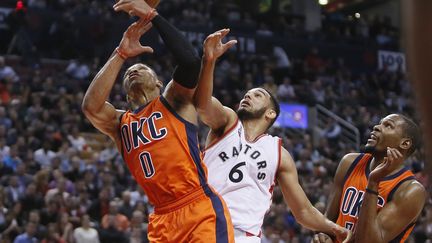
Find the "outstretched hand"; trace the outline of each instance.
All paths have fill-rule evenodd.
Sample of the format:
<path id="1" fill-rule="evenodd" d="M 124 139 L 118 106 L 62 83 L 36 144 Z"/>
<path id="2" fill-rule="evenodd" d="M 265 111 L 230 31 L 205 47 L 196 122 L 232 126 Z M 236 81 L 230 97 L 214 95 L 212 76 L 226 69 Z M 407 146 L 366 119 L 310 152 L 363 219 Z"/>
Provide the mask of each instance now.
<path id="1" fill-rule="evenodd" d="M 388 156 L 384 157 L 384 161 L 380 164 L 370 173 L 369 178 L 370 181 L 377 182 L 381 181 L 385 176 L 392 172 L 395 168 L 401 164 L 402 164 L 403 156 L 399 150 L 395 148 L 392 148 L 388 147 L 387 150 L 387 155 Z"/>
<path id="2" fill-rule="evenodd" d="M 324 233 L 318 233 L 314 235 L 311 241 L 311 243 L 333 243 L 333 242 L 332 238 L 328 235 Z"/>
<path id="3" fill-rule="evenodd" d="M 113 7 L 115 11 L 123 11 L 127 13 L 132 16 L 137 16 L 141 18 L 142 19 L 147 19 L 151 13 L 154 9 L 153 8 L 157 6 L 159 2 L 159 1 L 152 0 L 148 1 L 140 0 L 119 0 Z"/>
<path id="4" fill-rule="evenodd" d="M 229 33 L 230 29 L 224 29 L 220 30 L 215 32 L 216 33 L 211 34 L 205 39 L 203 47 L 204 57 L 207 60 L 214 60 L 221 56 L 223 54 L 230 48 L 237 43 L 237 40 L 231 40 L 225 43 L 222 43 L 222 39 Z"/>
<path id="5" fill-rule="evenodd" d="M 352 231 L 338 225 L 336 227 L 332 229 L 333 232 L 336 237 L 337 241 L 339 242 L 346 243 L 351 242 L 352 235 Z"/>
<path id="6" fill-rule="evenodd" d="M 129 26 L 127 30 L 124 32 L 123 37 L 119 45 L 119 49 L 122 54 L 128 57 L 133 57 L 143 53 L 153 53 L 153 49 L 148 46 L 142 46 L 140 42 L 141 36 L 145 33 L 152 27 L 151 23 L 141 19 Z"/>

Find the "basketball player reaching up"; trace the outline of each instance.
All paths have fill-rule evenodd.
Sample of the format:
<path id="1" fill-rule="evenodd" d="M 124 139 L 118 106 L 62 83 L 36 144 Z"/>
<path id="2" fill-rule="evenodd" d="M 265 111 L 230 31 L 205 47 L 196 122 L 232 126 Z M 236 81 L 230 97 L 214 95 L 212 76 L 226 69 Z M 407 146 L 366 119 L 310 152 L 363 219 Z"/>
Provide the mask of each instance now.
<path id="1" fill-rule="evenodd" d="M 200 68 L 200 60 L 190 43 L 186 41 L 182 34 L 142 0 L 121 0 L 113 7 L 117 11 L 123 11 L 140 17 L 139 21 L 131 25 L 126 31 L 117 49 L 94 78 L 85 95 L 82 106 L 85 115 L 97 129 L 111 137 L 115 142 L 136 181 L 144 190 L 154 208 L 155 213 L 149 216 L 148 237 L 150 242 L 218 242 L 233 242 L 233 230 L 228 210 L 223 201 L 207 184 L 207 172 L 199 148 L 197 132 L 197 112 L 192 100 Z M 128 111 L 116 110 L 107 100 L 119 72 L 126 59 L 144 53 L 152 53 L 152 48 L 140 46 L 140 37 L 153 25 L 157 30 L 178 64 L 172 76 L 173 80 L 166 87 L 164 93 L 160 95 L 163 84 L 151 68 L 141 63 L 129 67 L 123 77 L 123 86 L 127 94 L 127 100 L 131 107 Z"/>
<path id="2" fill-rule="evenodd" d="M 273 95 L 263 88 L 256 88 L 249 90 L 241 101 L 237 113 L 231 109 L 222 105 L 216 98 L 212 97 L 213 81 L 213 74 L 216 61 L 228 48 L 220 41 L 229 33 L 227 28 L 211 35 L 205 40 L 200 78 L 194 98 L 197 106 L 200 119 L 211 128 L 207 139 L 204 160 L 209 170 L 209 182 L 224 199 L 229 209 L 233 223 L 236 242 L 260 242 L 261 228 L 264 216 L 271 204 L 272 191 L 275 181 L 278 181 L 284 195 L 285 201 L 291 209 L 297 221 L 305 227 L 314 230 L 324 231 L 330 234 L 336 234 L 337 239 L 344 240 L 350 238 L 350 232 L 327 219 L 315 208 L 311 204 L 299 184 L 296 168 L 293 160 L 287 150 L 281 146 L 281 139 L 265 134 L 269 127 L 273 124 L 279 113 L 279 106 Z"/>
<path id="3" fill-rule="evenodd" d="M 354 239 L 358 242 L 404 242 L 412 230 L 419 215 L 424 205 L 426 196 L 424 187 L 415 180 L 413 173 L 404 166 L 404 161 L 416 150 L 420 136 L 418 126 L 405 116 L 397 114 L 391 114 L 382 119 L 380 123 L 374 126 L 370 136 L 365 147 L 366 153 L 351 153 L 344 156 L 341 161 L 336 172 L 332 194 L 329 199 L 326 215 L 338 224 L 354 231 Z M 328 235 L 321 233 L 314 236 L 314 242 L 332 242 Z"/>

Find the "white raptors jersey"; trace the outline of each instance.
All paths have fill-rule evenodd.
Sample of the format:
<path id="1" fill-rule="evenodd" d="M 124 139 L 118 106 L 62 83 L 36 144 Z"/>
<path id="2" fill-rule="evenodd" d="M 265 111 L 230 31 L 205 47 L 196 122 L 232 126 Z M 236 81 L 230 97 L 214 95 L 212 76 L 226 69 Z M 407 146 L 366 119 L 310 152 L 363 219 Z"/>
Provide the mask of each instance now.
<path id="1" fill-rule="evenodd" d="M 271 200 L 277 169 L 279 165 L 281 146 L 280 138 L 264 134 L 260 136 L 252 142 L 248 142 L 245 138 L 244 129 L 241 122 L 237 121 L 237 123 L 219 140 L 208 146 L 204 154 L 204 162 L 207 166 L 208 170 L 208 180 L 210 184 L 224 199 L 229 209 L 234 227 L 235 228 L 255 235 L 259 235 L 264 216 L 271 204 Z"/>

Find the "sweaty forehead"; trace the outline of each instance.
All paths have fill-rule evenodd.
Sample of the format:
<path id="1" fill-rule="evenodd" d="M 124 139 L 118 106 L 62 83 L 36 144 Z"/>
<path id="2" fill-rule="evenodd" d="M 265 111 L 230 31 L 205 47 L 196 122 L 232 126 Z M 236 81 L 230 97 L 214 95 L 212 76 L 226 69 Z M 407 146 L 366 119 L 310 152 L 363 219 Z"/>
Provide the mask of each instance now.
<path id="1" fill-rule="evenodd" d="M 380 123 L 385 122 L 383 121 L 388 121 L 392 122 L 396 124 L 400 124 L 404 123 L 404 120 L 399 115 L 395 114 L 391 114 L 387 116 L 382 119 Z"/>
<path id="2" fill-rule="evenodd" d="M 138 64 L 135 64 L 128 68 L 126 72 L 130 71 L 131 70 L 147 69 L 149 70 L 151 69 L 147 66 L 141 63 L 136 63 Z"/>
<path id="3" fill-rule="evenodd" d="M 269 93 L 264 89 L 262 88 L 254 88 L 250 90 L 249 89 L 248 93 L 254 93 L 258 92 L 263 94 L 264 95 L 268 97 L 270 97 Z"/>

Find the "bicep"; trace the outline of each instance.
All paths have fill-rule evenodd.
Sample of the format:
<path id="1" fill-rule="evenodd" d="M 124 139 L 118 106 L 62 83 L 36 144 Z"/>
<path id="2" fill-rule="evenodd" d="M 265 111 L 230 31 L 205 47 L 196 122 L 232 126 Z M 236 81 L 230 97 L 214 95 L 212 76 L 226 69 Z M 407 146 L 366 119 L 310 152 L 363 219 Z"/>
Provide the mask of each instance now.
<path id="1" fill-rule="evenodd" d="M 99 112 L 96 113 L 85 111 L 84 112 L 85 115 L 95 128 L 96 128 L 103 133 L 113 138 L 116 136 L 116 132 L 119 124 L 119 117 L 124 112 L 120 110 L 116 110 L 113 105 L 108 102 L 105 102 L 102 108 Z"/>
<path id="2" fill-rule="evenodd" d="M 424 205 L 425 199 L 426 198 L 424 190 L 422 186 L 412 185 L 414 186 L 408 185 L 409 188 L 404 189 L 395 196 L 393 200 L 385 204 L 385 205 L 378 214 L 377 217 L 378 224 L 382 231 L 383 238 L 387 243 L 395 238 L 408 227 L 411 223 L 415 222 L 421 211 Z"/>
<path id="3" fill-rule="evenodd" d="M 296 218 L 299 216 L 303 209 L 309 208 L 307 207 L 312 205 L 311 204 L 302 188 L 299 183 L 298 178 L 297 171 L 293 159 L 285 149 L 282 149 L 282 155 L 280 167 L 279 167 L 277 180 L 284 196 L 285 200 Z"/>

